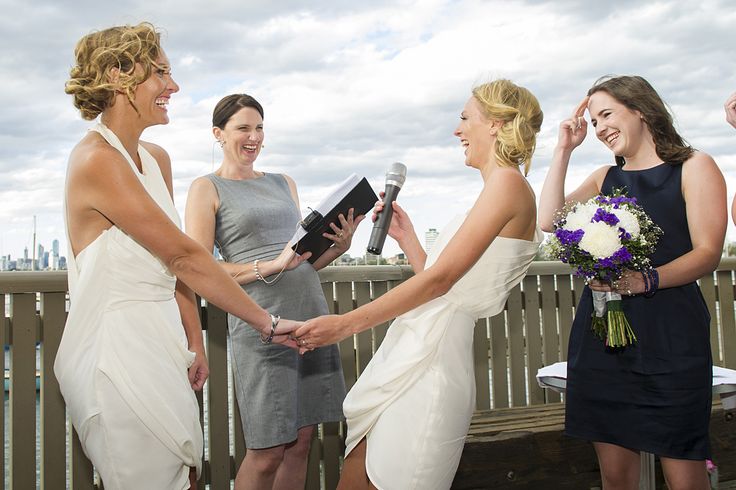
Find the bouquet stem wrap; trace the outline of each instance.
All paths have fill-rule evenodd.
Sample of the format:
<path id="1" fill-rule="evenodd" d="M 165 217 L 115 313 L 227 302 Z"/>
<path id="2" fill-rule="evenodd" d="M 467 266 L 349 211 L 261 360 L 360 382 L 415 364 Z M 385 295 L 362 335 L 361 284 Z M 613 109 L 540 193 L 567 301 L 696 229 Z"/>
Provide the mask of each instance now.
<path id="1" fill-rule="evenodd" d="M 622 307 L 622 297 L 619 293 L 609 292 L 592 291 L 593 303 L 594 311 L 592 317 L 592 328 L 595 334 L 605 342 L 607 347 L 623 347 L 635 343 L 637 339 L 629 323 L 624 314 Z"/>

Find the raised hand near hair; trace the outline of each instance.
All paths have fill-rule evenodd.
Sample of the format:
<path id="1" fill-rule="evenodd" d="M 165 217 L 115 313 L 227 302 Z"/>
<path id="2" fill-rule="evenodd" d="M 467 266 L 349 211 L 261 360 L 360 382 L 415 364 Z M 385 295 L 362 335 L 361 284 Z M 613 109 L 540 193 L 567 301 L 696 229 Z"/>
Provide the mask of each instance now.
<path id="1" fill-rule="evenodd" d="M 734 92 L 727 100 L 724 105 L 724 109 L 726 113 L 726 119 L 729 124 L 735 128 L 736 128 L 736 92 Z"/>
<path id="2" fill-rule="evenodd" d="M 407 214 L 399 204 L 395 200 L 393 203 L 393 213 L 391 222 L 388 231 L 388 235 L 400 244 L 408 238 L 415 236 L 415 233 L 413 225 Z M 375 222 L 379 213 L 384 209 L 384 203 L 382 200 L 376 202 L 373 212 L 372 221 Z M 382 199 L 385 195 L 384 192 L 380 192 L 380 196 Z"/>
<path id="3" fill-rule="evenodd" d="M 587 134 L 587 122 L 584 117 L 584 114 L 590 97 L 586 96 L 578 105 L 570 118 L 565 120 L 560 123 L 557 147 L 561 149 L 571 151 L 583 142 Z"/>

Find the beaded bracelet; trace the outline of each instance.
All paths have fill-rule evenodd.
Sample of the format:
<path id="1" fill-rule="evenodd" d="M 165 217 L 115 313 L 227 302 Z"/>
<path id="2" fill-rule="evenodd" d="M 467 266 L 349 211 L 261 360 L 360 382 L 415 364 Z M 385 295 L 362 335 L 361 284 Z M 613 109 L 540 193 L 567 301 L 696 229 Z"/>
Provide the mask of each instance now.
<path id="1" fill-rule="evenodd" d="M 270 285 L 278 281 L 286 269 L 286 265 L 281 269 L 274 279 L 270 280 L 265 279 L 261 274 L 259 270 L 258 265 L 259 259 L 256 259 L 253 264 L 253 270 L 255 274 L 256 279 L 263 282 L 268 285 Z"/>
<path id="2" fill-rule="evenodd" d="M 276 328 L 280 320 L 280 315 L 275 315 L 269 314 L 271 322 L 271 327 L 269 336 L 264 338 L 263 334 L 260 335 L 260 339 L 262 344 L 268 344 L 272 343 Z"/>
<path id="3" fill-rule="evenodd" d="M 658 289 L 659 285 L 659 276 L 658 271 L 654 268 L 650 268 L 641 272 L 644 279 L 645 286 L 644 297 L 651 297 L 655 294 Z"/>

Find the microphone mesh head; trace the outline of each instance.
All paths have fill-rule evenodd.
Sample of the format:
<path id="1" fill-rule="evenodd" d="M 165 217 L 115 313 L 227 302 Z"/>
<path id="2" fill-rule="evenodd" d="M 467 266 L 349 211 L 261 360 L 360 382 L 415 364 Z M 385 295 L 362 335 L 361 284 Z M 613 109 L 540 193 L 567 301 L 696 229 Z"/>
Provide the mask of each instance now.
<path id="1" fill-rule="evenodd" d="M 407 168 L 404 164 L 399 162 L 394 162 L 386 173 L 386 178 L 387 184 L 389 181 L 393 184 L 399 187 L 403 186 L 406 176 Z"/>

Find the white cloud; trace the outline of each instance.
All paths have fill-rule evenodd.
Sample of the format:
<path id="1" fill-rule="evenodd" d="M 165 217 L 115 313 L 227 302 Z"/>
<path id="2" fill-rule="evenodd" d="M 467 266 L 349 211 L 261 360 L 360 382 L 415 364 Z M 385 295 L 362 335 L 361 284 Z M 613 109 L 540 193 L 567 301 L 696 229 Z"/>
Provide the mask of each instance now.
<path id="1" fill-rule="evenodd" d="M 493 77 L 508 77 L 531 89 L 539 98 L 546 116 L 529 180 L 539 193 L 556 140 L 558 123 L 569 114 L 595 79 L 604 74 L 640 74 L 648 78 L 673 108 L 681 133 L 695 146 L 712 154 L 726 174 L 731 198 L 736 187 L 736 134 L 724 121 L 722 103 L 736 88 L 732 59 L 736 13 L 727 0 L 638 2 L 631 0 L 602 4 L 580 0 L 536 1 L 461 0 L 342 2 L 332 0 L 256 2 L 252 1 L 178 2 L 165 0 L 153 6 L 149 2 L 122 0 L 112 10 L 90 1 L 68 2 L 0 0 L 2 11 L 15 13 L 0 20 L 2 90 L 0 97 L 0 253 L 18 255 L 29 242 L 32 214 L 44 220 L 44 243 L 63 238 L 60 201 L 66 156 L 89 125 L 78 117 L 63 90 L 76 39 L 94 29 L 147 19 L 164 28 L 164 45 L 181 88 L 170 104 L 171 125 L 148 129 L 143 138 L 162 144 L 173 156 L 176 202 L 181 211 L 192 179 L 212 170 L 220 156 L 210 132 L 211 111 L 218 99 L 232 92 L 247 92 L 262 101 L 266 112 L 266 146 L 257 164 L 265 170 L 288 173 L 298 181 L 303 207 L 318 201 L 323 183 L 340 181 L 351 172 L 366 175 L 378 191 L 383 187 L 383 174 L 392 161 L 404 161 L 410 170 L 401 198 L 421 235 L 429 227 L 440 228 L 452 215 L 469 207 L 482 184 L 475 170 L 464 168 L 462 152 L 452 134 L 458 114 L 473 85 Z M 592 133 L 574 155 L 568 177 L 568 189 L 575 186 L 594 169 L 612 159 Z M 360 254 L 371 226 L 364 223 L 351 252 Z"/>

